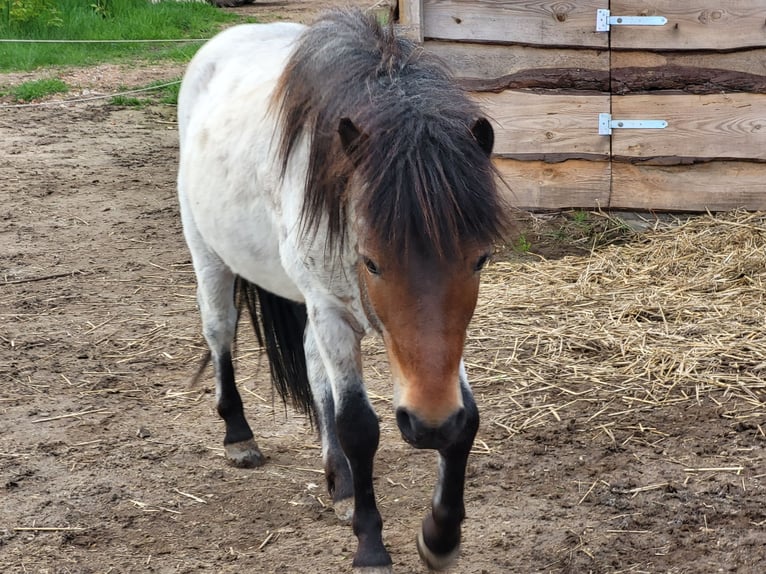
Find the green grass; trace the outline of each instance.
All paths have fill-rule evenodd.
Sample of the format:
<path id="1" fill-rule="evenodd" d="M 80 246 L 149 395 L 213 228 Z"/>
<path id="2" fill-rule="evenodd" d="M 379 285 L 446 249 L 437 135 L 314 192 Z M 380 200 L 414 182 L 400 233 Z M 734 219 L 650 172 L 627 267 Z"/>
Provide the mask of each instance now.
<path id="1" fill-rule="evenodd" d="M 578 210 L 572 214 L 572 220 L 576 223 L 584 226 L 588 224 L 589 216 L 588 211 Z"/>
<path id="2" fill-rule="evenodd" d="M 11 89 L 10 94 L 17 102 L 29 102 L 52 94 L 69 92 L 69 88 L 66 83 L 56 78 L 47 78 L 23 83 Z"/>
<path id="3" fill-rule="evenodd" d="M 531 241 L 529 241 L 525 234 L 522 233 L 513 244 L 513 249 L 518 253 L 522 253 L 524 254 L 529 253 L 532 247 Z"/>
<path id="4" fill-rule="evenodd" d="M 178 95 L 180 88 L 180 79 L 173 81 L 161 81 L 153 82 L 142 88 L 131 88 L 123 87 L 118 90 L 130 93 L 118 94 L 109 99 L 108 103 L 115 106 L 126 107 L 140 107 L 151 104 L 159 103 L 169 105 L 177 105 Z"/>
<path id="5" fill-rule="evenodd" d="M 57 11 L 55 18 L 43 10 L 35 16 L 14 17 L 9 8 L 11 0 L 0 0 L 0 38 L 32 40 L 113 40 L 209 38 L 221 29 L 221 24 L 241 19 L 205 3 L 168 1 L 153 4 L 145 0 L 16 0 L 24 3 L 54 6 Z M 200 46 L 200 42 L 193 43 L 133 44 L 0 43 L 0 72 L 15 71 L 26 71 L 49 66 L 85 66 L 107 61 L 163 60 L 188 61 Z"/>
<path id="6" fill-rule="evenodd" d="M 152 92 L 159 98 L 159 102 L 163 104 L 173 105 L 177 105 L 178 101 L 178 96 L 180 88 L 180 77 L 177 82 L 166 86 L 164 84 L 170 83 L 165 81 L 152 83 L 149 87 L 154 87 L 160 85 L 164 86 Z"/>
<path id="7" fill-rule="evenodd" d="M 107 100 L 110 105 L 122 107 L 143 107 L 147 103 L 146 99 L 139 98 L 126 95 L 116 95 Z"/>

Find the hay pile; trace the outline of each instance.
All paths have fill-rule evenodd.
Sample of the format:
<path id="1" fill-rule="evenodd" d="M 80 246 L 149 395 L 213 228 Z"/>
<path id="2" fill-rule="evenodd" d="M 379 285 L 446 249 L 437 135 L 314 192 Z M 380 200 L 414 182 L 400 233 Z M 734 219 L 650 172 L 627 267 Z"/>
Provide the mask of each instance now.
<path id="1" fill-rule="evenodd" d="M 500 414 L 492 420 L 512 435 L 554 420 L 567 420 L 575 413 L 588 413 L 588 422 L 609 432 L 609 425 L 631 413 L 664 406 L 713 400 L 721 417 L 755 426 L 761 435 L 766 431 L 766 307 L 763 296 L 766 283 L 766 214 L 735 213 L 724 216 L 699 217 L 679 226 L 650 230 L 628 245 L 607 247 L 588 256 L 527 263 L 497 262 L 487 271 L 468 346 L 469 368 L 477 393 L 484 388 Z"/>

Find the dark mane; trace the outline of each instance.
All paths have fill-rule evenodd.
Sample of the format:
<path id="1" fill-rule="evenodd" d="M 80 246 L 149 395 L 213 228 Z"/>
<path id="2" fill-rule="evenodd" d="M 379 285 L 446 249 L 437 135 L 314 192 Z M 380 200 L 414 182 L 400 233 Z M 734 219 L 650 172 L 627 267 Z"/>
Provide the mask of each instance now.
<path id="1" fill-rule="evenodd" d="M 279 151 L 283 172 L 287 167 L 292 153 L 303 136 L 311 139 L 302 225 L 304 234 L 314 232 L 323 221 L 328 225 L 328 247 L 344 241 L 347 202 L 352 199 L 367 223 L 391 249 L 405 250 L 413 247 L 445 256 L 466 242 L 489 243 L 501 236 L 505 226 L 503 205 L 495 184 L 496 172 L 470 130 L 482 112 L 455 83 L 441 61 L 428 54 L 411 41 L 395 36 L 392 27 L 384 28 L 373 17 L 357 10 L 329 12 L 304 33 L 282 76 L 274 96 L 282 132 Z M 339 121 L 347 116 L 364 135 L 351 158 L 342 148 L 338 132 Z M 358 197 L 349 198 L 352 173 L 362 184 Z"/>

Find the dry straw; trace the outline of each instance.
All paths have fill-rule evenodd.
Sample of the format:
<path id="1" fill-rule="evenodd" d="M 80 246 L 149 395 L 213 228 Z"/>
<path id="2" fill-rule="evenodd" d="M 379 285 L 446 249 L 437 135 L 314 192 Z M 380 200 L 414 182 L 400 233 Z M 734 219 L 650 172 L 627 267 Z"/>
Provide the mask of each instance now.
<path id="1" fill-rule="evenodd" d="M 734 213 L 723 216 L 701 216 L 683 224 L 646 231 L 627 245 L 606 247 L 587 256 L 519 263 L 497 262 L 487 272 L 469 343 L 473 384 L 494 405 L 494 423 L 512 434 L 574 416 L 609 435 L 614 422 L 640 411 L 712 401 L 721 417 L 749 425 L 763 434 L 766 420 L 766 307 L 763 300 L 766 283 L 766 214 Z"/>

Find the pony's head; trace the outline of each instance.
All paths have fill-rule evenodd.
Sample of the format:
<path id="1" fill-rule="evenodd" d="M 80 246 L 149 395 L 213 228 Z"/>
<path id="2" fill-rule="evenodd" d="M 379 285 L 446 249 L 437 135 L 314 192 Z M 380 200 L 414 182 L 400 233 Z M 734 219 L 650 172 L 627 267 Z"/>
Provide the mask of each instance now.
<path id="1" fill-rule="evenodd" d="M 418 448 L 441 448 L 453 443 L 464 428 L 465 414 L 460 380 L 466 331 L 477 301 L 480 273 L 490 256 L 502 223 L 502 207 L 498 202 L 490 159 L 494 135 L 488 120 L 480 118 L 453 131 L 434 125 L 407 151 L 397 149 L 397 141 L 380 142 L 380 138 L 362 131 L 348 118 L 341 119 L 338 130 L 341 143 L 356 169 L 350 181 L 354 192 L 354 228 L 357 241 L 359 282 L 368 318 L 384 339 L 395 385 L 396 420 L 404 439 Z M 402 141 L 412 143 L 411 134 Z"/>
<path id="2" fill-rule="evenodd" d="M 416 447 L 441 448 L 452 443 L 462 430 L 465 416 L 460 380 L 466 331 L 477 301 L 480 272 L 505 226 L 505 210 L 495 184 L 496 174 L 490 160 L 494 137 L 491 125 L 450 76 L 442 62 L 368 17 L 331 13 L 304 34 L 282 76 L 274 100 L 280 109 L 282 135 L 279 152 L 286 170 L 293 149 L 304 138 L 310 142 L 303 213 L 303 232 L 308 236 L 322 228 L 329 251 L 349 248 L 348 238 L 356 240 L 360 288 L 370 321 L 383 335 L 396 387 L 397 422 L 405 439 Z"/>

